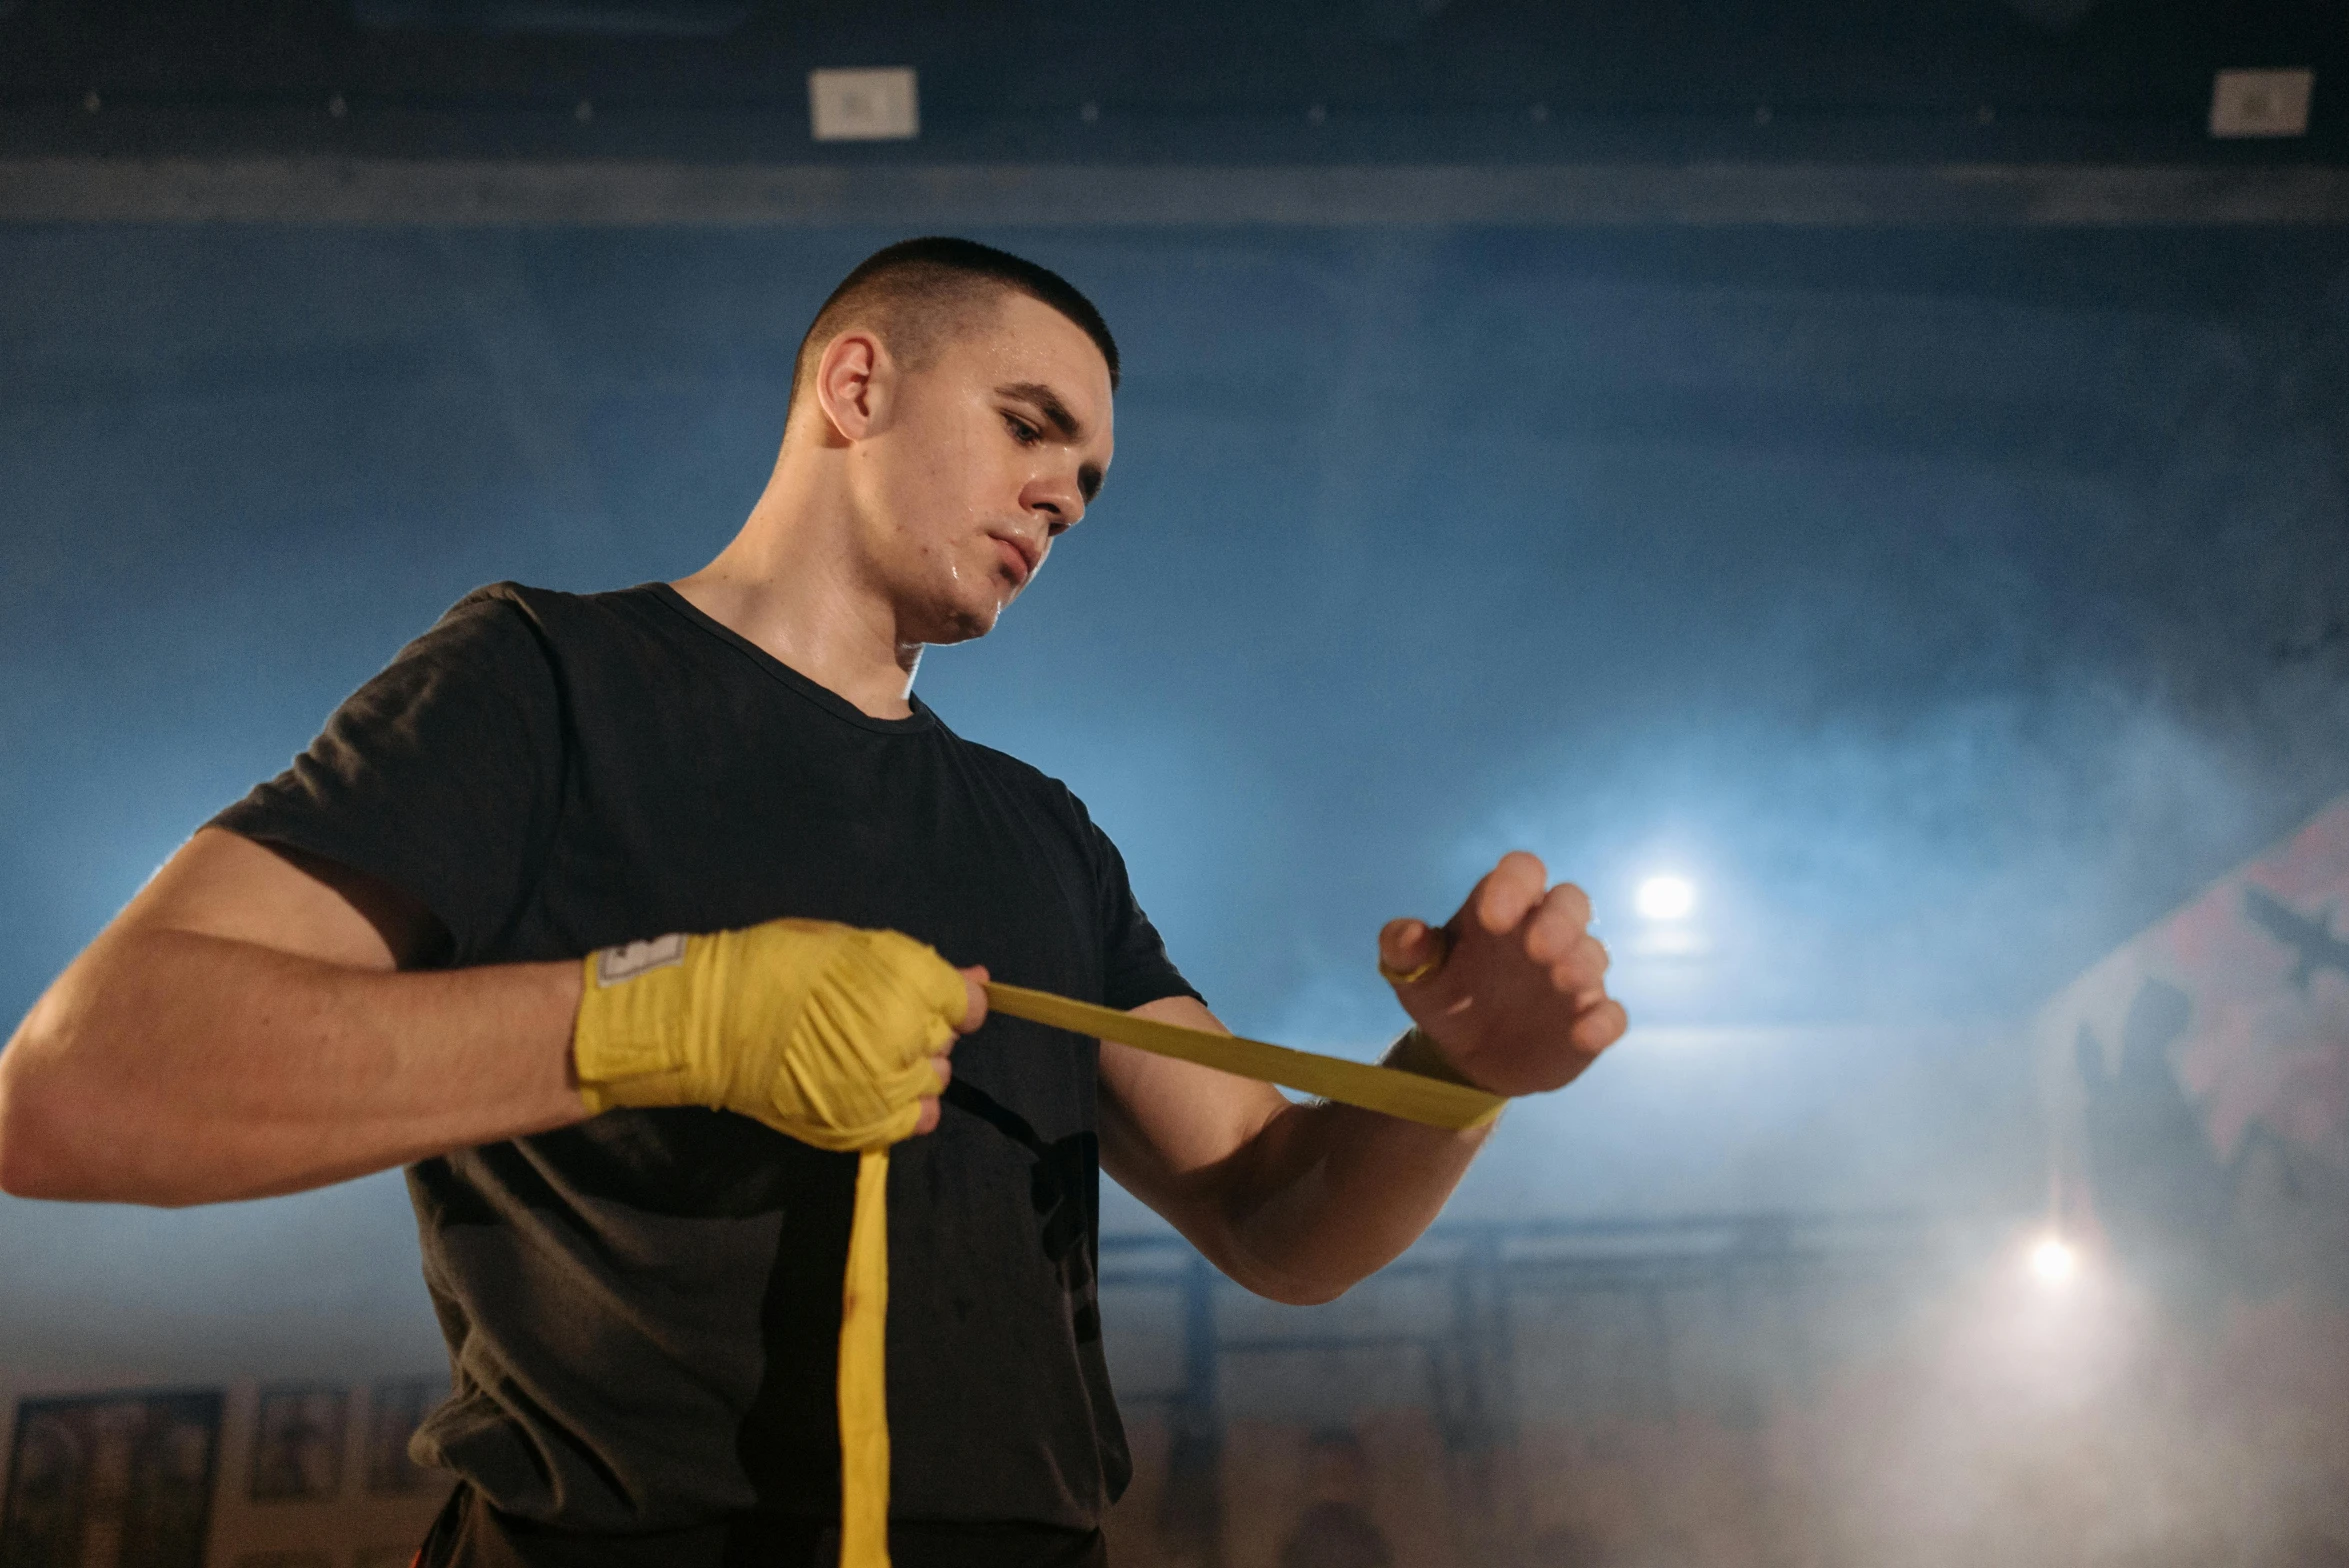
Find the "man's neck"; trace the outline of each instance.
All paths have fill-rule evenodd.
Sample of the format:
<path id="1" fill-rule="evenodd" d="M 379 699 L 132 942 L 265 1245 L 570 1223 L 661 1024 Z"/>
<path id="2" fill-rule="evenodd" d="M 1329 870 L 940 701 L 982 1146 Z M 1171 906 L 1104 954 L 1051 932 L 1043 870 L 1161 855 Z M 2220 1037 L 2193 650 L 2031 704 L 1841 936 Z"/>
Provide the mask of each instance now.
<path id="1" fill-rule="evenodd" d="M 772 485 L 738 535 L 709 566 L 671 585 L 697 609 L 874 718 L 904 718 L 911 713 L 909 696 L 921 646 L 899 642 L 897 619 L 887 599 L 858 570 L 843 521 L 812 505 L 795 505 Z"/>

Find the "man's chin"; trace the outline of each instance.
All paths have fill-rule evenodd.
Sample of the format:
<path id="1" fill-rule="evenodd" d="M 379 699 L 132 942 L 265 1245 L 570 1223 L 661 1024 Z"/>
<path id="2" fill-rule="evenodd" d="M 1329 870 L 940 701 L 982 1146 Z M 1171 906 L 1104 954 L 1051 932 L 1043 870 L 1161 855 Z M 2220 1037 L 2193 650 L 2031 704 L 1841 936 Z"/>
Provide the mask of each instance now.
<path id="1" fill-rule="evenodd" d="M 933 645 L 950 645 L 983 637 L 993 630 L 1004 606 L 991 604 L 984 607 L 960 606 L 946 607 L 943 614 L 935 618 L 933 626 L 934 635 L 927 636 L 922 640 Z"/>

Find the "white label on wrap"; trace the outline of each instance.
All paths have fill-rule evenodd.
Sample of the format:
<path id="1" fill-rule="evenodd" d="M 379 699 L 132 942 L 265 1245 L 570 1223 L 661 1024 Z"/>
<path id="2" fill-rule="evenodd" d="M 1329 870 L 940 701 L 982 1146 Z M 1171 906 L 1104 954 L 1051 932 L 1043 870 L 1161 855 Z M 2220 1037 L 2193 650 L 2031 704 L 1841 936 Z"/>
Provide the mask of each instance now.
<path id="1" fill-rule="evenodd" d="M 685 954 L 687 937 L 680 932 L 640 941 L 602 950 L 597 954 L 597 981 L 600 989 L 634 978 L 650 971 L 681 964 Z"/>

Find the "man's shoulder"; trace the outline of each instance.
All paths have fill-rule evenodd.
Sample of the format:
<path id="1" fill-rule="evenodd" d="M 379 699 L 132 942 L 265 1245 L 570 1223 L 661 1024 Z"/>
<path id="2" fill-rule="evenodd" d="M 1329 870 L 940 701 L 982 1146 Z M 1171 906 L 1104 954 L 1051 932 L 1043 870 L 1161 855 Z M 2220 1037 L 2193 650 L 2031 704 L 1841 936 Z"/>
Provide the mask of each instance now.
<path id="1" fill-rule="evenodd" d="M 411 653 L 433 652 L 483 658 L 494 665 L 503 657 L 530 657 L 558 667 L 606 650 L 640 652 L 647 643 L 675 639 L 680 629 L 662 599 L 662 585 L 652 584 L 599 592 L 577 593 L 506 580 L 478 586 L 453 603 L 410 648 Z"/>
<path id="2" fill-rule="evenodd" d="M 998 786 L 1031 801 L 1072 824 L 1091 828 L 1091 819 L 1083 803 L 1064 781 L 1005 751 L 972 740 L 951 729 L 941 719 L 937 727 L 970 757 Z"/>
<path id="3" fill-rule="evenodd" d="M 540 587 L 508 579 L 476 587 L 453 604 L 443 615 L 442 622 L 515 620 L 552 631 L 558 626 L 585 626 L 601 621 L 613 623 L 639 621 L 657 612 L 661 585 L 648 583 L 617 589 L 583 593 Z"/>

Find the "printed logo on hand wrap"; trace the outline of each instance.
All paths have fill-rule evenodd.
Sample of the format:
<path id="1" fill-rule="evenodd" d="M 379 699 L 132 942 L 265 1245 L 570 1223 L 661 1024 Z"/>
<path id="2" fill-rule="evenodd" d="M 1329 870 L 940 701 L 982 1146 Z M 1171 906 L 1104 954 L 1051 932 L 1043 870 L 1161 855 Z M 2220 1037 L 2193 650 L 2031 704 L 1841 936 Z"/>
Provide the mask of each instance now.
<path id="1" fill-rule="evenodd" d="M 608 987 L 651 971 L 681 964 L 685 956 L 687 937 L 680 932 L 601 950 L 597 955 L 596 973 L 598 987 Z"/>

